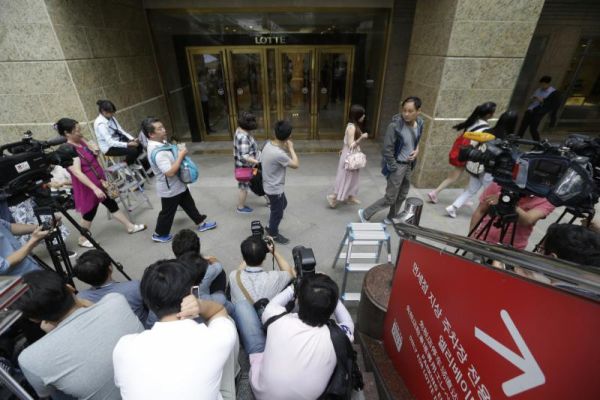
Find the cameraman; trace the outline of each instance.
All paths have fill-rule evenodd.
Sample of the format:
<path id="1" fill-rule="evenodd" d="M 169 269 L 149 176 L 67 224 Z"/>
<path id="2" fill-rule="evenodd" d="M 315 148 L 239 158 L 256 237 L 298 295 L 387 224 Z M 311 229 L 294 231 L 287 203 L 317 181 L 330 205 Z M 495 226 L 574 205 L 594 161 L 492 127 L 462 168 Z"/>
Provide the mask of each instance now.
<path id="1" fill-rule="evenodd" d="M 533 230 L 534 225 L 540 220 L 545 218 L 556 208 L 545 198 L 530 195 L 524 196 L 519 199 L 515 208 L 518 217 L 515 230 L 513 248 L 523 250 L 527 247 L 528 240 Z M 485 189 L 480 198 L 480 204 L 471 217 L 469 232 L 471 232 L 479 221 L 481 221 L 477 230 L 470 237 L 477 237 L 489 220 L 490 216 L 486 215 L 490 207 L 498 204 L 501 187 L 494 182 Z M 500 242 L 501 229 L 492 225 L 486 238 L 485 241 L 496 244 Z M 511 224 L 511 229 L 508 229 L 501 243 L 511 245 L 511 241 L 513 229 Z"/>
<path id="2" fill-rule="evenodd" d="M 290 286 L 271 300 L 261 317 L 264 324 L 270 319 L 264 350 L 250 354 L 250 382 L 255 396 L 258 400 L 267 399 L 316 399 L 324 392 L 337 364 L 337 358 L 331 338 L 329 329 L 326 324 L 333 314 L 338 324 L 352 342 L 354 325 L 348 311 L 339 300 L 339 289 L 335 282 L 329 277 L 323 274 L 317 274 L 303 279 L 298 288 L 298 314 L 287 314 L 285 306 L 294 299 L 294 287 Z M 301 377 L 310 377 L 310 379 L 301 379 Z"/>
<path id="3" fill-rule="evenodd" d="M 42 227 L 36 225 L 12 223 L 0 218 L 0 275 L 22 275 L 28 272 L 41 269 L 37 263 L 29 254 L 37 244 L 45 238 L 51 231 L 44 231 Z M 15 236 L 25 235 L 31 233 L 31 237 L 22 247 L 19 241 Z"/>

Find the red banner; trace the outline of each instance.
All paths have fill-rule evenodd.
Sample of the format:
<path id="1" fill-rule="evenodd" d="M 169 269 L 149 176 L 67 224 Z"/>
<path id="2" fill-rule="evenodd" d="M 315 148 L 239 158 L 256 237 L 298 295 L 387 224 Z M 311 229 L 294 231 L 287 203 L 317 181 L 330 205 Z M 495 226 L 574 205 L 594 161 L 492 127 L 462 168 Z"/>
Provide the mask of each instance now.
<path id="1" fill-rule="evenodd" d="M 472 400 L 507 399 L 600 399 L 600 304 L 553 288 L 525 280 L 500 270 L 485 267 L 458 256 L 442 253 L 437 249 L 407 240 L 403 244 L 397 267 L 384 328 L 384 344 L 388 354 L 413 395 L 418 399 L 461 399 Z"/>

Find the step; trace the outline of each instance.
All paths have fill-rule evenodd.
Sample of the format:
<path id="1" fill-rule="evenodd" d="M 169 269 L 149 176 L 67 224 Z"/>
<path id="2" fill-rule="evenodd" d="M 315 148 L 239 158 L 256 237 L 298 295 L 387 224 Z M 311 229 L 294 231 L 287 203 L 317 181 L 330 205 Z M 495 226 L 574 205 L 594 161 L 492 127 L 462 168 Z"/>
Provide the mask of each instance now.
<path id="1" fill-rule="evenodd" d="M 353 231 L 384 231 L 385 229 L 385 225 L 381 223 L 350 223 L 349 225 Z"/>
<path id="2" fill-rule="evenodd" d="M 350 292 L 345 292 L 341 297 L 343 301 L 360 301 L 361 294 L 360 293 Z"/>
<path id="3" fill-rule="evenodd" d="M 351 263 L 346 266 L 346 270 L 349 272 L 366 272 L 373 268 L 375 266 L 380 264 L 366 263 Z"/>
<path id="4" fill-rule="evenodd" d="M 380 242 L 376 240 L 368 241 L 370 240 L 353 240 L 353 246 L 378 246 Z M 348 245 L 348 240 L 347 238 L 344 242 L 344 245 Z"/>
<path id="5" fill-rule="evenodd" d="M 354 231 L 350 233 L 351 238 L 353 241 L 360 240 L 368 240 L 385 241 L 389 239 L 388 233 L 384 231 L 360 231 L 354 232 Z"/>
<path id="6" fill-rule="evenodd" d="M 352 252 L 351 255 L 350 259 L 376 259 L 377 257 L 377 253 L 362 253 Z M 339 258 L 344 259 L 346 258 L 346 252 L 341 252 Z"/>

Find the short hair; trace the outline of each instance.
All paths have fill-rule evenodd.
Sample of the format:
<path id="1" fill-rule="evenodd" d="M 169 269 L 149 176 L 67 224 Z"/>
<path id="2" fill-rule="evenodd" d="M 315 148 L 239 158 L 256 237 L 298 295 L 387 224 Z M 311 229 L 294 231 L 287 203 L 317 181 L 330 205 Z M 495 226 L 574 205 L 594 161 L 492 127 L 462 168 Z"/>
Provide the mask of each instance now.
<path id="1" fill-rule="evenodd" d="M 99 286 L 106 282 L 110 273 L 111 260 L 108 254 L 102 250 L 92 249 L 82 254 L 77 260 L 74 270 L 75 276 L 80 280 L 92 286 Z"/>
<path id="2" fill-rule="evenodd" d="M 192 275 L 193 283 L 195 286 L 201 283 L 205 276 L 209 265 L 208 261 L 198 253 L 188 252 L 177 258 L 181 263 L 186 266 Z"/>
<path id="3" fill-rule="evenodd" d="M 70 133 L 74 130 L 78 123 L 79 122 L 75 120 L 70 118 L 61 118 L 60 120 L 56 122 L 54 126 L 57 131 L 58 131 L 59 135 L 64 136 L 68 133 Z"/>
<path id="4" fill-rule="evenodd" d="M 24 282 L 28 285 L 28 289 L 15 303 L 13 307 L 21 311 L 25 317 L 36 320 L 57 321 L 63 318 L 75 305 L 75 300 L 71 291 L 67 288 L 63 279 L 59 274 L 53 271 L 43 270 L 28 272 L 22 277 Z"/>
<path id="5" fill-rule="evenodd" d="M 239 115 L 237 119 L 238 125 L 241 128 L 247 131 L 249 131 L 257 129 L 257 124 L 256 117 L 253 113 L 245 111 L 242 111 Z"/>
<path id="6" fill-rule="evenodd" d="M 278 140 L 283 141 L 287 140 L 290 136 L 292 132 L 292 126 L 290 122 L 286 120 L 278 120 L 275 124 L 274 128 L 275 136 Z"/>
<path id="7" fill-rule="evenodd" d="M 145 137 L 149 137 L 150 134 L 154 133 L 155 129 L 154 123 L 161 122 L 161 120 L 155 117 L 149 116 L 142 120 L 141 127 L 142 132 L 147 136 Z"/>
<path id="8" fill-rule="evenodd" d="M 552 79 L 551 76 L 545 75 L 546 76 L 542 76 L 539 81 L 541 83 L 550 83 Z"/>
<path id="9" fill-rule="evenodd" d="M 417 110 L 421 108 L 422 102 L 420 98 L 416 96 L 410 96 L 406 98 L 401 102 L 401 107 L 405 105 L 406 103 L 411 102 L 412 102 Z"/>
<path id="10" fill-rule="evenodd" d="M 545 254 L 555 253 L 558 258 L 579 264 L 600 267 L 600 234 L 580 225 L 564 224 L 553 223 L 548 229 L 543 244 L 543 249 Z"/>
<path id="11" fill-rule="evenodd" d="M 97 104 L 99 108 L 99 112 L 104 112 L 115 113 L 117 110 L 116 106 L 109 100 L 99 100 L 95 103 Z"/>
<path id="12" fill-rule="evenodd" d="M 260 266 L 263 262 L 269 252 L 267 245 L 264 240 L 260 237 L 256 236 L 250 236 L 241 243 L 241 250 L 242 256 L 245 262 L 249 266 Z"/>
<path id="13" fill-rule="evenodd" d="M 305 323 L 311 326 L 323 326 L 331 317 L 337 305 L 339 296 L 339 290 L 337 285 L 329 276 L 319 273 L 313 276 L 304 278 L 301 282 L 298 293 L 299 318 Z"/>
<path id="14" fill-rule="evenodd" d="M 188 295 L 193 284 L 193 277 L 190 271 L 184 264 L 177 260 L 160 260 L 149 266 L 145 271 L 140 284 L 140 291 L 144 302 L 148 308 L 156 314 L 159 319 L 165 316 L 179 312 L 180 310 L 182 299 Z"/>
<path id="15" fill-rule="evenodd" d="M 176 258 L 180 257 L 184 254 L 188 252 L 192 252 L 196 254 L 200 253 L 201 246 L 199 237 L 195 232 L 189 229 L 182 229 L 174 236 L 172 244 L 172 250 Z"/>

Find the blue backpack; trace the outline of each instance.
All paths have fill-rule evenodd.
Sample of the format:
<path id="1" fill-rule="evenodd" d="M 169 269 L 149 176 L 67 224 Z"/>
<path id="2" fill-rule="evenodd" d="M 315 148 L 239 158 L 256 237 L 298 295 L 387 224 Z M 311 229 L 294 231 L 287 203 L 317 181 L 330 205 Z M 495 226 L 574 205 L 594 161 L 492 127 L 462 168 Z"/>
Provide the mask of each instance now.
<path id="1" fill-rule="evenodd" d="M 178 176 L 181 181 L 186 184 L 190 184 L 195 182 L 198 178 L 199 174 L 199 169 L 197 165 L 187 156 L 185 156 L 181 164 L 178 172 Z M 156 161 L 157 154 L 163 151 L 170 151 L 175 159 L 179 158 L 178 157 L 179 151 L 177 145 L 165 144 L 166 145 L 157 148 L 152 151 L 150 158 L 150 160 L 153 165 L 157 165 Z"/>

